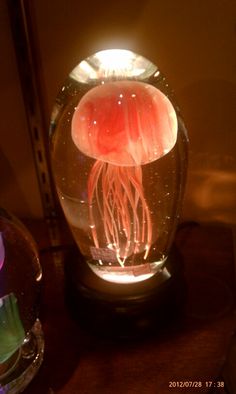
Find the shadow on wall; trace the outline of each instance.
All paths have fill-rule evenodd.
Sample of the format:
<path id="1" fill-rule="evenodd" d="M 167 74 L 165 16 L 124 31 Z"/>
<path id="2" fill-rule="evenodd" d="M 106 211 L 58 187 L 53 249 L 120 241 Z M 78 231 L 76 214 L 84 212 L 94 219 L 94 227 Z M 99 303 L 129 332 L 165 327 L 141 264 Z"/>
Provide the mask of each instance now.
<path id="1" fill-rule="evenodd" d="M 21 189 L 14 170 L 9 161 L 2 150 L 0 148 L 0 166 L 1 182 L 0 205 L 4 208 L 6 208 L 12 212 L 23 217 L 27 215 L 30 210 L 30 208 Z"/>
<path id="2" fill-rule="evenodd" d="M 230 224 L 236 224 L 236 155 L 235 113 L 236 95 L 236 85 L 223 80 L 204 80 L 190 85 L 180 92 L 181 104 L 185 109 L 185 115 L 186 123 L 190 125 L 189 129 L 190 145 L 190 153 L 189 170 L 184 210 L 184 217 L 199 221 L 217 221 Z"/>

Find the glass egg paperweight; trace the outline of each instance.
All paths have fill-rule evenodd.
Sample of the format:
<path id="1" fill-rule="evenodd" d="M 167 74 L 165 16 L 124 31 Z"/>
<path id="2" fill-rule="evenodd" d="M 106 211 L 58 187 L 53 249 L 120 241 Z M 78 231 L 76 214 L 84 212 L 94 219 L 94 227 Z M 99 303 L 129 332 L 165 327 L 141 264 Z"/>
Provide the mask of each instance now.
<path id="1" fill-rule="evenodd" d="M 88 266 L 100 279 L 117 284 L 131 284 L 146 281 L 163 270 L 171 249 L 180 214 L 187 166 L 187 134 L 178 108 L 174 102 L 172 93 L 165 78 L 154 64 L 145 58 L 130 51 L 114 49 L 101 51 L 80 62 L 70 74 L 59 92 L 52 115 L 51 124 L 51 149 L 54 178 L 61 205 L 75 240 Z"/>
<path id="2" fill-rule="evenodd" d="M 153 293 L 172 277 L 168 263 L 180 214 L 184 190 L 187 165 L 187 133 L 177 105 L 165 78 L 154 64 L 142 56 L 127 50 L 111 49 L 98 52 L 79 63 L 72 71 L 62 86 L 56 100 L 51 119 L 50 134 L 52 166 L 57 191 L 63 211 L 81 255 L 74 264 L 70 274 L 76 294 L 90 300 L 84 309 L 86 318 L 95 314 L 102 316 L 108 315 L 105 310 L 98 312 L 97 306 L 91 314 L 87 312 L 94 300 L 100 300 L 102 307 L 114 303 L 111 309 L 132 315 L 128 307 L 137 301 L 135 308 L 143 303 L 144 310 L 148 294 Z M 80 305 L 79 312 L 84 308 Z"/>
<path id="3" fill-rule="evenodd" d="M 10 394 L 22 392 L 37 372 L 43 360 L 44 343 L 41 325 L 38 316 L 40 285 L 42 273 L 37 250 L 35 242 L 28 231 L 18 219 L 4 209 L 0 209 L 0 394 L 10 393 Z"/>

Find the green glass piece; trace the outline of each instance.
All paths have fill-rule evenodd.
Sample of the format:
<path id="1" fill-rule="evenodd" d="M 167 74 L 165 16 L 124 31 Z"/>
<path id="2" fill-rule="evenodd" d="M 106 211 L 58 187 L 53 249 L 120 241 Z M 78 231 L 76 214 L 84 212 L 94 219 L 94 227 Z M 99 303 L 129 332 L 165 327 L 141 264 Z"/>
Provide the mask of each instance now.
<path id="1" fill-rule="evenodd" d="M 25 334 L 19 314 L 17 299 L 13 293 L 0 298 L 0 363 L 4 362 L 11 357 L 22 344 L 25 337 Z"/>

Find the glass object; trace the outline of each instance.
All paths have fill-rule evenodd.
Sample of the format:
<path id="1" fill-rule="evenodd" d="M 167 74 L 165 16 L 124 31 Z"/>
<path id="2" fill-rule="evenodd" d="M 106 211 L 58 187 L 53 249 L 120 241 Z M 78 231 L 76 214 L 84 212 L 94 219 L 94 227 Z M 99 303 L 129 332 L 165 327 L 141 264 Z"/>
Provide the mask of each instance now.
<path id="1" fill-rule="evenodd" d="M 141 56 L 126 50 L 106 50 L 97 53 L 83 61 L 72 71 L 59 92 L 51 119 L 51 145 L 53 172 L 60 201 L 76 242 L 86 261 L 94 273 L 105 280 L 118 283 L 132 283 L 145 280 L 151 277 L 163 268 L 172 244 L 180 213 L 184 187 L 187 162 L 187 134 L 177 106 L 166 81 L 156 66 Z"/>
<path id="2" fill-rule="evenodd" d="M 17 393 L 22 391 L 32 379 L 38 370 L 42 362 L 43 357 L 44 345 L 43 335 L 40 322 L 38 319 L 38 312 L 40 285 L 42 274 L 37 249 L 34 241 L 29 233 L 21 222 L 8 212 L 0 208 L 0 393 Z"/>

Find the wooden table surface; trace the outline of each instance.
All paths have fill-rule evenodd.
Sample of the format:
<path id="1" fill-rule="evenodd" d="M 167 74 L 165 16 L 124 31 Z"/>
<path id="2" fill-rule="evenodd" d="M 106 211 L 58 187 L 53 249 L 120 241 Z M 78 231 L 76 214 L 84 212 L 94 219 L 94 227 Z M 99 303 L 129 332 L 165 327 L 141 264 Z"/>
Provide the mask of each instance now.
<path id="1" fill-rule="evenodd" d="M 174 321 L 166 329 L 154 335 L 133 341 L 119 341 L 95 337 L 81 328 L 71 317 L 65 305 L 64 296 L 64 263 L 63 254 L 46 252 L 49 245 L 47 232 L 43 223 L 27 223 L 40 248 L 44 250 L 41 259 L 44 277 L 40 320 L 43 325 L 45 337 L 45 355 L 43 364 L 38 374 L 26 390 L 25 394 L 109 394 L 116 393 L 120 394 L 219 393 L 226 393 L 223 388 L 209 387 L 212 381 L 223 385 L 221 373 L 236 325 L 235 314 L 235 276 L 232 231 L 228 228 L 219 226 L 190 224 L 183 227 L 177 232 L 176 243 L 183 256 L 188 292 L 185 313 L 178 322 Z M 198 382 L 199 387 L 190 388 L 176 387 L 183 382 Z"/>

